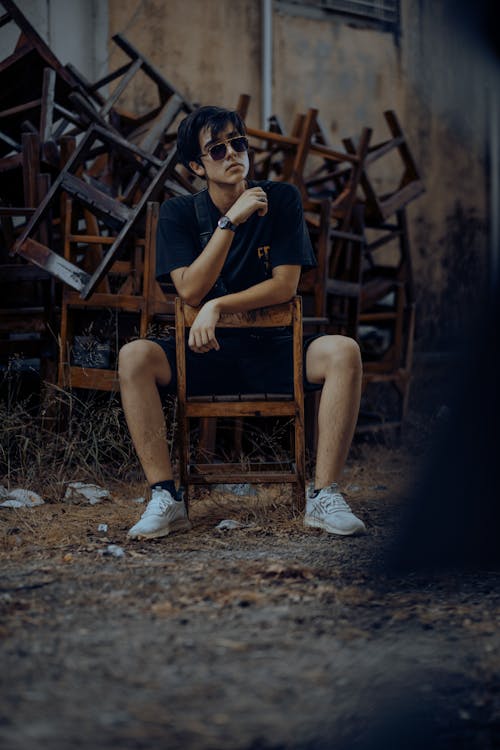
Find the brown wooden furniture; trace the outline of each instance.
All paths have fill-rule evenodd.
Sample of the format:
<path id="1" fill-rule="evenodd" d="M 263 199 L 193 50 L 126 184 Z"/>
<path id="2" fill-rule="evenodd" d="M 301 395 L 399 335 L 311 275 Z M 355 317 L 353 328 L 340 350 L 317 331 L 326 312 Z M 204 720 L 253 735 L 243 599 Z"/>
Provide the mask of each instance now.
<path id="1" fill-rule="evenodd" d="M 109 270 L 122 246 L 144 216 L 147 202 L 174 194 L 186 192 L 186 188 L 180 185 L 176 178 L 176 152 L 172 150 L 167 159 L 163 161 L 99 126 L 93 125 L 86 134 L 58 176 L 45 199 L 41 202 L 16 244 L 16 252 L 51 273 L 81 294 L 83 299 L 88 299 Z M 90 273 L 65 258 L 51 246 L 34 239 L 39 226 L 58 206 L 63 194 L 69 195 L 84 211 L 91 213 L 103 228 L 99 233 L 113 235 L 113 242 L 109 244 L 98 266 Z M 109 172 L 110 162 L 120 162 L 120 170 Z M 104 163 L 99 160 L 104 154 L 107 158 Z"/>
<path id="2" fill-rule="evenodd" d="M 306 178 L 305 183 L 310 195 L 304 205 L 312 239 L 317 238 L 316 247 L 318 266 L 313 285 L 315 297 L 316 313 L 328 318 L 328 329 L 332 332 L 346 332 L 338 329 L 338 320 L 345 315 L 345 305 L 342 300 L 344 293 L 350 294 L 350 288 L 346 286 L 339 267 L 339 260 L 350 251 L 350 245 L 363 239 L 356 227 L 356 212 L 358 208 L 358 188 L 371 135 L 370 128 L 363 128 L 357 145 L 353 153 L 349 154 L 333 149 L 327 145 L 313 142 L 309 152 L 323 158 L 324 165 L 328 166 L 327 182 L 322 185 L 321 191 L 317 192 L 317 180 L 312 183 Z M 309 211 L 315 204 L 323 207 L 315 215 Z M 324 201 L 329 201 L 329 217 L 325 215 L 326 205 Z M 311 285 L 306 276 L 303 283 Z"/>
<path id="3" fill-rule="evenodd" d="M 314 131 L 317 113 L 316 109 L 310 108 L 306 114 L 297 116 L 293 128 L 292 135 L 284 135 L 280 132 L 263 130 L 251 127 L 246 128 L 250 141 L 251 148 L 253 152 L 251 177 L 259 180 L 266 179 L 289 182 L 296 185 L 305 198 L 307 194 L 303 178 L 304 169 L 311 143 L 311 136 Z"/>
<path id="4" fill-rule="evenodd" d="M 418 170 L 402 127 L 394 111 L 386 110 L 384 116 L 392 137 L 382 142 L 370 145 L 366 157 L 363 171 L 360 182 L 365 198 L 365 221 L 367 225 L 380 225 L 398 211 L 423 193 L 425 188 Z M 380 180 L 387 181 L 387 174 L 383 175 L 384 167 L 387 163 L 385 171 L 391 174 L 393 187 L 384 189 L 383 194 L 376 187 L 376 180 L 372 177 L 375 171 L 380 169 Z M 352 139 L 347 138 L 343 141 L 349 153 L 354 153 L 355 148 Z M 399 176 L 399 180 L 394 179 L 396 171 Z"/>
<path id="5" fill-rule="evenodd" d="M 299 508 L 303 508 L 305 497 L 304 408 L 302 370 L 302 326 L 300 297 L 296 297 L 289 303 L 238 314 L 223 315 L 219 325 L 223 327 L 262 327 L 291 326 L 293 333 L 293 366 L 294 386 L 292 394 L 246 394 L 221 396 L 191 397 L 187 395 L 185 358 L 186 332 L 196 317 L 198 311 L 176 298 L 176 334 L 178 389 L 178 433 L 180 481 L 188 497 L 190 485 L 248 482 L 259 483 L 293 483 L 296 491 L 296 501 Z M 190 418 L 212 418 L 213 417 L 237 418 L 250 417 L 288 417 L 293 425 L 293 454 L 289 462 L 265 461 L 245 464 L 239 463 L 209 463 L 197 461 L 190 445 Z"/>
<path id="6" fill-rule="evenodd" d="M 193 110 L 193 106 L 178 90 L 171 82 L 167 80 L 145 55 L 132 45 L 123 34 L 117 33 L 111 39 L 126 59 L 124 63 L 102 78 L 92 83 L 70 64 L 66 66 L 74 79 L 78 81 L 80 92 L 72 95 L 71 99 L 75 107 L 92 122 L 102 125 L 106 124 L 116 132 L 150 153 L 155 153 L 155 149 L 150 147 L 155 140 L 158 144 L 181 111 L 187 114 Z M 157 102 L 151 109 L 141 113 L 133 113 L 123 108 L 120 103 L 136 76 L 143 76 L 143 86 L 152 85 L 155 90 Z M 105 93 L 111 84 L 115 84 L 109 93 Z"/>
<path id="7" fill-rule="evenodd" d="M 155 315 L 174 322 L 174 298 L 165 296 L 155 279 L 155 241 L 159 210 L 158 203 L 150 202 L 147 207 L 144 235 L 131 236 L 119 260 L 115 260 L 110 267 L 106 278 L 88 300 L 83 300 L 78 293 L 65 286 L 62 295 L 59 361 L 59 386 L 66 387 L 106 390 L 118 390 L 117 357 L 119 348 L 131 338 L 146 337 Z M 80 265 L 95 261 L 95 255 L 100 256 L 102 249 L 110 246 L 114 241 L 114 237 L 85 233 L 73 222 L 72 201 L 68 199 L 65 215 L 65 259 L 74 263 L 78 255 Z"/>

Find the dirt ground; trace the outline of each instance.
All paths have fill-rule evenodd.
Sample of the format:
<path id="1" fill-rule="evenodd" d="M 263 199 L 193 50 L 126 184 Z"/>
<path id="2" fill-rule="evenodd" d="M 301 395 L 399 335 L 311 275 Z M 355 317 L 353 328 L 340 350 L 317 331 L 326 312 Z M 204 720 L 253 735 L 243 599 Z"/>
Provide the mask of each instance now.
<path id="1" fill-rule="evenodd" d="M 202 492 L 192 506 L 193 531 L 151 542 L 126 541 L 126 532 L 144 507 L 135 501 L 143 486 L 115 487 L 111 499 L 94 506 L 51 502 L 33 509 L 0 509 L 0 620 L 1 656 L 0 746 L 3 750 L 133 748 L 228 750 L 455 748 L 489 750 L 500 747 L 500 574 L 495 571 L 392 575 L 383 567 L 387 549 L 398 535 L 400 517 L 419 475 L 415 449 L 373 442 L 355 447 L 344 477 L 352 507 L 366 522 L 368 534 L 347 539 L 304 528 L 285 489 L 260 489 L 257 498 L 243 500 L 227 494 Z M 220 519 L 236 519 L 243 525 L 233 530 L 216 529 Z M 123 557 L 104 554 L 111 543 L 123 548 Z M 97 530 L 105 522 L 108 532 Z"/>

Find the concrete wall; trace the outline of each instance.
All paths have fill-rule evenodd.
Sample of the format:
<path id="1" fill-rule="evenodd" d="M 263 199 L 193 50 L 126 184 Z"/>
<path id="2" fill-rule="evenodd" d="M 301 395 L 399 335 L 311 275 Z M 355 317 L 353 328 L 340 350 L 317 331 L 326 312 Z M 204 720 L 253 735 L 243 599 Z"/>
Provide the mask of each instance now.
<path id="1" fill-rule="evenodd" d="M 107 3 L 100 0 L 16 0 L 17 6 L 40 35 L 49 45 L 62 64 L 70 62 L 91 81 L 95 80 L 107 72 L 107 42 L 108 38 Z M 14 24 L 10 22 L 1 32 L 2 59 L 13 50 L 18 38 L 18 30 Z"/>
<path id="2" fill-rule="evenodd" d="M 258 97 L 260 82 L 260 3 L 255 1 L 215 0 L 129 0 L 110 1 L 109 6 L 110 35 L 122 31 L 132 44 L 148 55 L 150 60 L 189 100 L 202 104 L 211 103 L 234 107 L 241 92 L 253 93 Z M 131 86 L 123 101 L 133 108 L 149 107 L 154 100 L 154 93 L 149 85 L 138 77 L 137 85 Z M 125 59 L 115 45 L 110 45 L 110 68 L 114 68 Z M 255 103 L 252 116 L 259 118 Z"/>

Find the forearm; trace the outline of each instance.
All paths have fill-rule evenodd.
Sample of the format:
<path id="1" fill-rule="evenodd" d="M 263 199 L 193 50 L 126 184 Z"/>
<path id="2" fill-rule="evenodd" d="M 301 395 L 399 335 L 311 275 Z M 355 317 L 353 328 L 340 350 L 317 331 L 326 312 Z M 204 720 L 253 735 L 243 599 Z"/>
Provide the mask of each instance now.
<path id="1" fill-rule="evenodd" d="M 282 303 L 291 299 L 296 292 L 300 274 L 300 266 L 284 265 L 273 268 L 273 277 L 239 292 L 212 299 L 203 305 L 191 327 L 188 344 L 195 352 L 204 352 L 220 348 L 215 333 L 216 325 L 225 325 L 219 321 L 224 313 L 239 313 Z"/>
<path id="2" fill-rule="evenodd" d="M 212 300 L 216 310 L 221 314 L 226 313 L 238 313 L 282 303 L 291 299 L 296 292 L 297 285 L 292 283 L 288 280 L 276 278 L 271 278 L 240 292 L 226 295 Z"/>
<path id="3" fill-rule="evenodd" d="M 229 229 L 216 228 L 210 240 L 199 256 L 188 266 L 171 271 L 171 277 L 180 296 L 189 304 L 193 306 L 198 306 L 212 288 L 221 273 L 235 234 Z M 232 223 L 237 226 L 245 222 L 254 214 L 264 216 L 267 212 L 267 196 L 263 189 L 257 186 L 244 191 L 225 213 Z"/>
<path id="4" fill-rule="evenodd" d="M 221 230 L 217 228 L 201 254 L 195 259 L 191 265 L 173 272 L 172 277 L 179 295 L 190 305 L 197 306 L 212 288 L 219 276 L 234 238 L 234 233 L 227 230 Z"/>

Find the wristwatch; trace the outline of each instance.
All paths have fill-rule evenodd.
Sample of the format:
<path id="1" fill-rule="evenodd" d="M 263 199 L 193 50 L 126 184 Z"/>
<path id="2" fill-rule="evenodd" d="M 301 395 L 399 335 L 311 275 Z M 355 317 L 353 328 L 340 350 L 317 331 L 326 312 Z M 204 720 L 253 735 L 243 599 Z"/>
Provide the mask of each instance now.
<path id="1" fill-rule="evenodd" d="M 220 229 L 228 229 L 234 232 L 236 231 L 237 227 L 237 225 L 232 223 L 228 217 L 227 216 L 223 216 L 218 220 L 218 224 L 217 224 Z"/>

